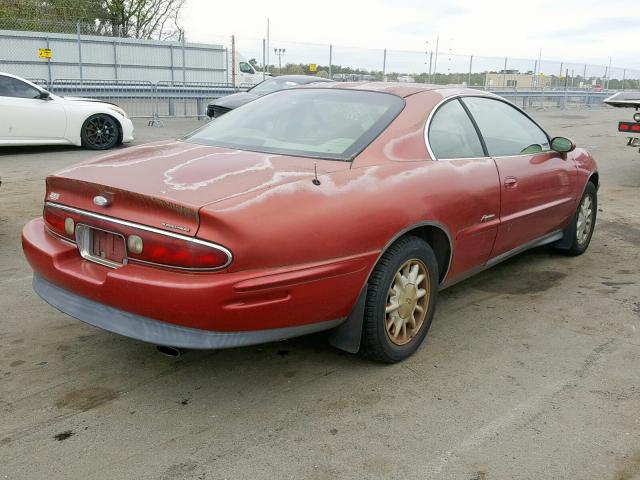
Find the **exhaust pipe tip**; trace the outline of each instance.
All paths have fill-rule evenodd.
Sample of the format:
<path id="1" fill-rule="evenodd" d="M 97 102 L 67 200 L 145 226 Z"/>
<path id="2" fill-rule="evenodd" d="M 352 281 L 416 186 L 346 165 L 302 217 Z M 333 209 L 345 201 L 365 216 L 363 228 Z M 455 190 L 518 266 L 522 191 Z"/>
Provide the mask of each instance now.
<path id="1" fill-rule="evenodd" d="M 156 347 L 157 351 L 164 355 L 171 357 L 178 357 L 182 355 L 183 351 L 177 347 L 159 345 L 157 346 Z"/>

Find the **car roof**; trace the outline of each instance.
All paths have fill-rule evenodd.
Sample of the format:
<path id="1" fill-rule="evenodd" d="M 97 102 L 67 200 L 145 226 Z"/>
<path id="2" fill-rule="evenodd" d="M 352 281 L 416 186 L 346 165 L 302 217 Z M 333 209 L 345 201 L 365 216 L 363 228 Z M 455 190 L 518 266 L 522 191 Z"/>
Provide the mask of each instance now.
<path id="1" fill-rule="evenodd" d="M 482 95 L 493 96 L 487 92 L 469 88 L 465 88 L 457 85 L 448 86 L 417 83 L 391 82 L 377 82 L 379 81 L 369 82 L 365 81 L 363 82 L 336 82 L 331 84 L 319 86 L 315 85 L 316 88 L 327 88 L 350 89 L 368 91 L 375 91 L 393 94 L 404 98 L 417 93 L 424 92 L 432 92 L 435 94 L 439 94 L 444 97 L 456 95 Z"/>
<path id="2" fill-rule="evenodd" d="M 16 75 L 0 71 L 0 75 L 13 78 L 24 82 L 34 87 L 39 90 L 42 90 L 42 87 L 39 86 L 27 79 Z"/>
<path id="3" fill-rule="evenodd" d="M 295 82 L 299 84 L 316 83 L 324 82 L 325 83 L 334 83 L 334 81 L 327 78 L 308 75 L 280 75 L 278 76 L 271 77 L 271 79 L 275 79 Z"/>

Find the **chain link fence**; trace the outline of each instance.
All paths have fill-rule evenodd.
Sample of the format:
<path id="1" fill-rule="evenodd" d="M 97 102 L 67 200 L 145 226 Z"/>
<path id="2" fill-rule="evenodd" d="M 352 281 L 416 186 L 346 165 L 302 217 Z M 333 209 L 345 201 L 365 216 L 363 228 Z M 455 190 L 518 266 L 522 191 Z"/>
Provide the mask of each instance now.
<path id="1" fill-rule="evenodd" d="M 463 55 L 449 51 L 408 51 L 388 49 L 370 49 L 256 38 L 207 36 L 205 43 L 145 40 L 125 38 L 100 31 L 90 24 L 0 19 L 0 71 L 28 78 L 60 95 L 88 97 L 120 104 L 133 117 L 148 117 L 157 121 L 163 117 L 204 117 L 208 101 L 245 89 L 264 78 L 265 74 L 308 74 L 331 78 L 337 81 L 394 81 L 466 86 L 495 92 L 526 108 L 587 106 L 600 104 L 612 91 L 640 89 L 640 70 L 617 67 L 544 60 Z M 243 76 L 241 64 L 249 64 L 254 75 Z"/>
<path id="2" fill-rule="evenodd" d="M 265 53 L 267 68 L 273 73 L 309 73 L 309 65 L 316 65 L 316 74 L 340 80 L 351 80 L 355 79 L 400 81 L 449 85 L 461 85 L 491 90 L 509 88 L 550 89 L 633 90 L 640 89 L 640 70 L 613 66 L 547 60 L 480 56 L 439 51 L 409 51 L 386 49 L 373 49 L 272 40 Z M 258 69 L 263 67 L 262 39 L 236 38 L 238 50 L 257 60 Z"/>

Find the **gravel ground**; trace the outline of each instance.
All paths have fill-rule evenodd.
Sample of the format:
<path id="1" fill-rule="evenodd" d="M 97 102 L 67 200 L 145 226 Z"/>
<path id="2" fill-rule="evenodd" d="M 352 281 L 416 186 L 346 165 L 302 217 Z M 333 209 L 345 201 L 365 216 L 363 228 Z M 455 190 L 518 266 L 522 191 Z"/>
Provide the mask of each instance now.
<path id="1" fill-rule="evenodd" d="M 592 151 L 601 165 L 600 215 L 589 252 L 579 258 L 566 258 L 544 249 L 530 251 L 443 292 L 429 337 L 417 354 L 399 365 L 380 366 L 330 348 L 322 335 L 231 351 L 191 352 L 177 359 L 160 356 L 152 346 L 101 331 L 65 316 L 42 302 L 31 290 L 31 273 L 20 249 L 20 227 L 40 214 L 45 174 L 96 155 L 76 148 L 32 148 L 0 150 L 0 313 L 0 478 L 17 479 L 422 479 L 640 479 L 640 157 L 616 132 L 616 121 L 630 116 L 628 111 L 596 108 L 585 110 L 531 112 L 553 133 L 569 136 Z M 136 143 L 181 135 L 202 124 L 196 121 L 167 121 L 165 128 L 152 128 L 138 121 Z"/>

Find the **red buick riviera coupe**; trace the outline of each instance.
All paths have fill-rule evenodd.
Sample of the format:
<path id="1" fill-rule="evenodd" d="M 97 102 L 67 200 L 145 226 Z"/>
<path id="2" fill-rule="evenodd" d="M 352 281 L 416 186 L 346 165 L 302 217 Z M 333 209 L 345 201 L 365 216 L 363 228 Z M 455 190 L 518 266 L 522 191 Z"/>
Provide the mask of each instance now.
<path id="1" fill-rule="evenodd" d="M 599 178 L 593 158 L 566 138 L 550 136 L 523 111 L 494 95 L 474 90 L 409 84 L 359 83 L 300 88 L 269 94 L 218 118 L 180 141 L 166 141 L 129 148 L 48 176 L 43 216 L 23 227 L 23 251 L 34 270 L 34 290 L 55 308 L 85 322 L 116 333 L 160 345 L 200 349 L 226 348 L 278 340 L 328 329 L 332 345 L 384 362 L 398 362 L 413 353 L 425 338 L 433 316 L 438 291 L 526 249 L 548 243 L 571 255 L 582 254 L 589 245 L 596 219 Z"/>

